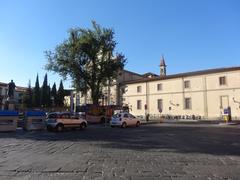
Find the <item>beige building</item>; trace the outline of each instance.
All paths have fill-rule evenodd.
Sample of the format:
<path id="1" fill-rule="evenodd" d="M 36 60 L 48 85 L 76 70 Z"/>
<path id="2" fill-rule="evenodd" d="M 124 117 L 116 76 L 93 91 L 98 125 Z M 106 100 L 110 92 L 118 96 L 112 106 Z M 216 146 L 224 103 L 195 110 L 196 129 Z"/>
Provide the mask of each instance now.
<path id="1" fill-rule="evenodd" d="M 240 67 L 221 68 L 204 70 L 170 75 L 167 75 L 164 58 L 162 58 L 160 65 L 160 75 L 148 73 L 142 75 L 125 70 L 119 76 L 111 85 L 103 89 L 103 95 L 100 100 L 100 104 L 107 105 L 121 105 L 128 106 L 132 114 L 143 117 L 148 113 L 151 117 L 170 116 L 186 117 L 199 116 L 203 119 L 221 119 L 225 109 L 230 107 L 233 119 L 240 119 Z M 91 104 L 90 92 L 88 92 L 87 96 L 83 95 L 79 92 L 73 92 L 73 96 L 72 94 L 75 109 L 79 106 L 86 104 Z M 66 97 L 66 101 L 70 106 L 70 97 Z"/>
<path id="2" fill-rule="evenodd" d="M 144 116 L 149 114 L 156 117 L 161 115 L 180 116 L 184 117 L 194 115 L 206 119 L 221 119 L 225 109 L 230 107 L 233 119 L 240 119 L 240 67 L 236 67 L 213 69 L 170 75 L 166 75 L 166 66 L 163 58 L 160 67 L 160 76 L 148 77 L 136 80 L 124 82 L 125 92 L 122 94 L 123 104 L 128 106 L 133 114 L 139 116 Z"/>

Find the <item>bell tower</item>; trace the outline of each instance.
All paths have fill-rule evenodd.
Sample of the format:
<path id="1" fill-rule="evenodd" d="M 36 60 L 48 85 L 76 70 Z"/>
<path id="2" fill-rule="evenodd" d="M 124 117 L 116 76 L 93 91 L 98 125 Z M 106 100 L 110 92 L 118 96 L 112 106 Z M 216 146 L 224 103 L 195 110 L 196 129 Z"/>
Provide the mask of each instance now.
<path id="1" fill-rule="evenodd" d="M 164 56 L 162 55 L 160 62 L 160 76 L 166 76 L 166 67 L 167 67 L 165 63 Z"/>

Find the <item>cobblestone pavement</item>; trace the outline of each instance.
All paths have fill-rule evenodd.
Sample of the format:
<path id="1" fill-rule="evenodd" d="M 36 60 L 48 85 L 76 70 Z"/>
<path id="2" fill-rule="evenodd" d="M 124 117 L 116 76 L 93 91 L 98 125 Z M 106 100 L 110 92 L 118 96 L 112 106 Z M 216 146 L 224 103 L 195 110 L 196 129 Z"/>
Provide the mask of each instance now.
<path id="1" fill-rule="evenodd" d="M 24 132 L 19 130 L 15 133 L 0 133 L 0 179 L 6 180 L 11 179 L 18 180 L 40 179 L 44 180 L 53 179 L 59 180 L 64 179 L 107 179 L 111 180 L 120 179 L 138 180 L 169 179 L 240 179 L 240 128 L 236 126 L 235 127 L 205 126 L 193 126 L 157 124 L 153 125 L 145 125 L 138 128 L 129 128 L 125 129 L 105 127 L 93 125 L 84 130 L 74 131 L 67 131 L 62 133 L 36 132 Z"/>

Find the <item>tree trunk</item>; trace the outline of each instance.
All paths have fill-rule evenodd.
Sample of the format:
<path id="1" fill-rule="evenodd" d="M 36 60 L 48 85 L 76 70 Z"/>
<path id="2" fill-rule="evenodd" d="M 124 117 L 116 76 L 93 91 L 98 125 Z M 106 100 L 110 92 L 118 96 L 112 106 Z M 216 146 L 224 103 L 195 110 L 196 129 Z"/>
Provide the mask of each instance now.
<path id="1" fill-rule="evenodd" d="M 92 101 L 94 105 L 98 105 L 99 103 L 99 97 L 100 99 L 99 94 L 96 89 L 97 88 L 93 89 L 92 88 L 91 93 Z"/>
<path id="2" fill-rule="evenodd" d="M 93 97 L 92 95 L 92 100 L 94 105 L 98 105 L 99 103 L 99 97 L 95 95 Z"/>

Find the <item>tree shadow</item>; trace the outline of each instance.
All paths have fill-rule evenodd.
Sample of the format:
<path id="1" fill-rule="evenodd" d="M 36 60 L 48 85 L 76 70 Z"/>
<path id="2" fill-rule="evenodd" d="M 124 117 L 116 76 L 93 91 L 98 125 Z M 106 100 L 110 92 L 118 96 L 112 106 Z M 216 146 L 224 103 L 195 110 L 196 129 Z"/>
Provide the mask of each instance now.
<path id="1" fill-rule="evenodd" d="M 156 125 L 150 126 L 149 125 L 138 128 L 128 128 L 124 129 L 118 128 L 103 127 L 98 125 L 89 125 L 91 126 L 84 130 L 67 131 L 59 133 L 43 131 L 27 132 L 19 130 L 17 132 L 7 133 L 0 133 L 0 140 L 6 138 L 13 138 L 21 140 L 28 139 L 39 141 L 54 141 L 58 142 L 62 141 L 79 142 L 91 142 L 91 145 L 100 146 L 101 148 L 130 150 L 141 151 L 177 152 L 178 153 L 198 153 L 216 155 L 233 155 L 240 156 L 240 129 L 234 128 L 204 127 L 180 127 L 182 126 L 173 127 Z"/>

